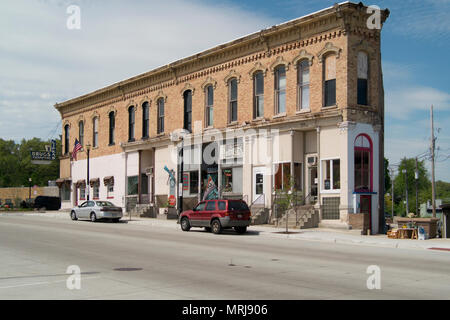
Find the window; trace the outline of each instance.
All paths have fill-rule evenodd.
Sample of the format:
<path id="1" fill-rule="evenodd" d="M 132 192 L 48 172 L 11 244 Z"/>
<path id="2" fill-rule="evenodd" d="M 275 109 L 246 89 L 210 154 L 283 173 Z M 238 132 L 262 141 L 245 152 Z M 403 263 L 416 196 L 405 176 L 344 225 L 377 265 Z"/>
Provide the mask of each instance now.
<path id="1" fill-rule="evenodd" d="M 275 171 L 276 169 L 274 183 L 275 190 L 282 190 L 290 188 L 291 167 L 291 163 L 282 163 L 275 165 Z M 294 163 L 294 179 L 293 181 L 295 190 L 301 190 L 302 186 L 301 163 Z"/>
<path id="2" fill-rule="evenodd" d="M 93 122 L 93 147 L 98 147 L 98 117 L 94 117 Z"/>
<path id="3" fill-rule="evenodd" d="M 235 78 L 231 78 L 233 79 L 230 79 L 228 84 L 229 88 L 229 123 L 234 122 L 238 120 L 238 92 L 237 79 Z"/>
<path id="4" fill-rule="evenodd" d="M 184 126 L 183 128 L 189 132 L 192 132 L 192 90 L 188 90 L 184 92 Z"/>
<path id="5" fill-rule="evenodd" d="M 142 106 L 142 137 L 144 138 L 148 138 L 149 136 L 149 104 L 148 102 L 144 102 Z"/>
<path id="6" fill-rule="evenodd" d="M 128 140 L 130 141 L 134 141 L 134 137 L 135 121 L 135 113 L 134 106 L 130 106 L 128 109 L 128 122 L 129 126 L 128 135 L 129 135 Z"/>
<path id="7" fill-rule="evenodd" d="M 157 129 L 157 133 L 159 134 L 164 132 L 164 100 L 165 99 L 161 98 L 157 101 L 158 111 L 157 109 L 158 114 Z"/>
<path id="8" fill-rule="evenodd" d="M 115 138 L 114 133 L 115 135 L 115 116 L 114 111 L 111 111 L 109 114 L 109 145 L 113 145 L 115 142 L 114 143 Z"/>
<path id="9" fill-rule="evenodd" d="M 324 107 L 337 105 L 336 104 L 336 55 L 330 55 L 326 57 L 324 65 L 325 80 L 324 83 Z"/>
<path id="10" fill-rule="evenodd" d="M 216 209 L 216 201 L 208 201 L 206 207 L 206 211 L 215 211 Z"/>
<path id="11" fill-rule="evenodd" d="M 83 147 L 84 143 L 84 123 L 85 122 L 81 121 L 79 123 L 79 142 Z"/>
<path id="12" fill-rule="evenodd" d="M 195 207 L 194 211 L 204 211 L 206 204 L 206 202 L 201 202 L 203 203 L 198 204 L 196 208 Z"/>
<path id="13" fill-rule="evenodd" d="M 309 64 L 309 60 L 303 60 L 299 62 L 297 70 L 298 70 L 298 110 L 302 110 L 309 109 L 310 97 L 310 81 Z"/>
<path id="14" fill-rule="evenodd" d="M 257 72 L 254 76 L 253 83 L 254 81 L 254 113 L 253 117 L 256 118 L 260 118 L 264 116 L 264 76 L 263 72 Z"/>
<path id="15" fill-rule="evenodd" d="M 64 126 L 64 154 L 68 154 L 69 152 L 69 126 L 68 124 Z"/>
<path id="16" fill-rule="evenodd" d="M 286 112 L 286 73 L 285 66 L 283 65 L 279 65 L 275 70 L 275 113 L 277 114 L 281 114 Z"/>
<path id="17" fill-rule="evenodd" d="M 367 54 L 363 52 L 358 52 L 357 71 L 358 75 L 357 84 L 357 104 L 362 105 L 368 105 L 368 58 Z"/>
<path id="18" fill-rule="evenodd" d="M 226 168 L 222 169 L 222 192 L 227 193 L 242 194 L 243 190 L 242 189 L 243 167 L 235 167 L 233 168 Z"/>
<path id="19" fill-rule="evenodd" d="M 69 201 L 70 199 L 70 194 L 71 190 L 70 186 L 65 183 L 63 183 L 60 190 L 60 196 L 62 201 Z M 7 203 L 9 199 L 6 199 L 6 201 Z"/>
<path id="20" fill-rule="evenodd" d="M 363 135 L 359 135 L 355 141 L 354 159 L 355 179 L 355 191 L 371 191 L 371 166 L 372 158 L 371 160 L 372 150 L 372 145 L 370 140 L 367 136 Z"/>
<path id="21" fill-rule="evenodd" d="M 127 195 L 137 195 L 138 193 L 138 176 L 131 176 L 127 177 Z"/>
<path id="22" fill-rule="evenodd" d="M 218 210 L 226 210 L 226 202 L 224 201 L 218 201 Z"/>
<path id="23" fill-rule="evenodd" d="M 94 199 L 99 199 L 99 184 L 95 184 L 93 187 L 93 199 L 96 200 Z"/>
<path id="24" fill-rule="evenodd" d="M 208 85 L 205 89 L 206 103 L 205 113 L 206 117 L 205 121 L 206 123 L 206 127 L 210 127 L 213 126 L 213 115 L 214 95 L 214 90 L 212 85 Z"/>
<path id="25" fill-rule="evenodd" d="M 107 186 L 107 198 L 110 199 L 114 198 L 114 185 L 112 184 L 108 185 Z"/>
<path id="26" fill-rule="evenodd" d="M 190 173 L 189 190 L 190 194 L 197 194 L 198 192 L 198 178 L 199 176 L 198 171 L 193 171 L 191 172 Z"/>
<path id="27" fill-rule="evenodd" d="M 328 191 L 340 190 L 340 159 L 333 159 L 329 160 L 322 160 L 322 190 L 330 190 Z"/>
<path id="28" fill-rule="evenodd" d="M 85 186 L 81 186 L 80 189 L 80 200 L 85 200 L 86 196 L 86 188 Z"/>

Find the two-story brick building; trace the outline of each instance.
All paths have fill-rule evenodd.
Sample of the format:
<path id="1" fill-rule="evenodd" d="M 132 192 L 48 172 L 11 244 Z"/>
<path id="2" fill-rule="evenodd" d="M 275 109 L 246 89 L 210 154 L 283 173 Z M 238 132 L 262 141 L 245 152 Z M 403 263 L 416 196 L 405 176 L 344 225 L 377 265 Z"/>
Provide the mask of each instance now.
<path id="1" fill-rule="evenodd" d="M 214 196 L 244 198 L 249 203 L 259 203 L 271 211 L 274 190 L 286 187 L 284 183 L 292 177 L 304 198 L 315 204 L 322 222 L 333 221 L 344 226 L 348 225 L 351 214 L 363 212 L 370 216 L 372 232 L 378 233 L 383 209 L 384 99 L 380 46 L 381 28 L 369 29 L 367 7 L 361 4 L 345 2 L 309 15 L 252 34 L 68 101 L 54 105 L 61 114 L 63 125 L 63 152 L 59 183 L 64 207 L 69 208 L 84 200 L 88 191 L 92 198 L 108 199 L 122 207 L 136 204 L 160 207 L 166 204 L 171 194 L 178 198 L 182 188 L 184 209 L 203 197 L 209 186 L 217 186 Z M 90 181 L 86 181 L 87 173 L 86 152 L 78 152 L 78 161 L 73 161 L 70 156 L 76 138 L 85 147 L 90 146 Z M 178 189 L 171 185 L 167 170 L 172 170 L 182 186 Z M 381 23 L 389 16 L 389 10 L 382 10 Z M 183 177 L 179 161 L 183 144 Z M 188 134 L 179 134 L 182 128 Z"/>

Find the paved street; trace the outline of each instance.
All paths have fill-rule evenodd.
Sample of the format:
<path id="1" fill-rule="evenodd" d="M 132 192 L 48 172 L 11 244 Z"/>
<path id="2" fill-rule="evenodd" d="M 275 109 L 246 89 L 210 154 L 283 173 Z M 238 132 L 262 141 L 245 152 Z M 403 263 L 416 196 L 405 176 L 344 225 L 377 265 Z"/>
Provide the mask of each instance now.
<path id="1" fill-rule="evenodd" d="M 121 223 L 94 223 L 63 218 L 57 219 L 40 215 L 0 215 L 0 299 L 450 299 L 450 252 L 419 249 L 392 248 L 323 242 L 264 235 L 256 230 L 240 236 L 229 230 L 221 235 L 207 233 L 201 229 L 193 229 L 189 232 L 182 232 L 175 223 L 162 227 L 157 224 Z M 81 290 L 70 290 L 66 288 L 67 268 L 75 264 L 81 268 Z M 370 265 L 379 266 L 381 271 L 381 289 L 368 290 L 366 282 L 369 276 L 366 271 Z"/>

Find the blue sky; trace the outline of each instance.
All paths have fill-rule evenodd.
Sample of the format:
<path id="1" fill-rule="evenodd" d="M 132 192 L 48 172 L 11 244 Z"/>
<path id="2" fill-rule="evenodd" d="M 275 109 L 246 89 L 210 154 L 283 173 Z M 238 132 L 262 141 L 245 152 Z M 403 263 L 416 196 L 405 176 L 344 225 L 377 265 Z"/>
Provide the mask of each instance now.
<path id="1" fill-rule="evenodd" d="M 263 1 L 259 0 L 195 1 L 168 0 L 163 1 L 23 0 L 0 2 L 0 138 L 19 141 L 23 138 L 39 137 L 46 140 L 61 133 L 60 115 L 53 107 L 55 102 L 61 102 L 150 70 L 225 42 L 333 5 L 335 1 L 309 0 Z M 437 179 L 450 181 L 450 87 L 448 54 L 450 50 L 450 0 L 380 0 L 363 3 L 389 9 L 391 14 L 382 31 L 382 54 L 385 90 L 386 118 L 386 155 L 394 165 L 403 157 L 413 157 L 427 151 L 430 136 L 429 107 L 434 104 L 438 141 Z M 67 30 L 67 6 L 77 4 L 81 10 L 81 30 Z"/>

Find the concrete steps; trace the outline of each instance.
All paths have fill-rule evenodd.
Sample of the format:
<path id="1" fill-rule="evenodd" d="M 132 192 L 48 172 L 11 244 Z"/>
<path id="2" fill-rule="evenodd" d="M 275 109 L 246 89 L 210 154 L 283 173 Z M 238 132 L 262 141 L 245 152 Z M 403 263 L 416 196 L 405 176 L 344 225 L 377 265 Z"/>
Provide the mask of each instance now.
<path id="1" fill-rule="evenodd" d="M 314 228 L 318 226 L 319 222 L 319 218 L 318 214 L 312 205 L 306 205 L 290 210 L 279 219 L 276 223 L 276 227 L 285 227 L 287 222 L 288 228 L 300 228 L 298 229 Z"/>

